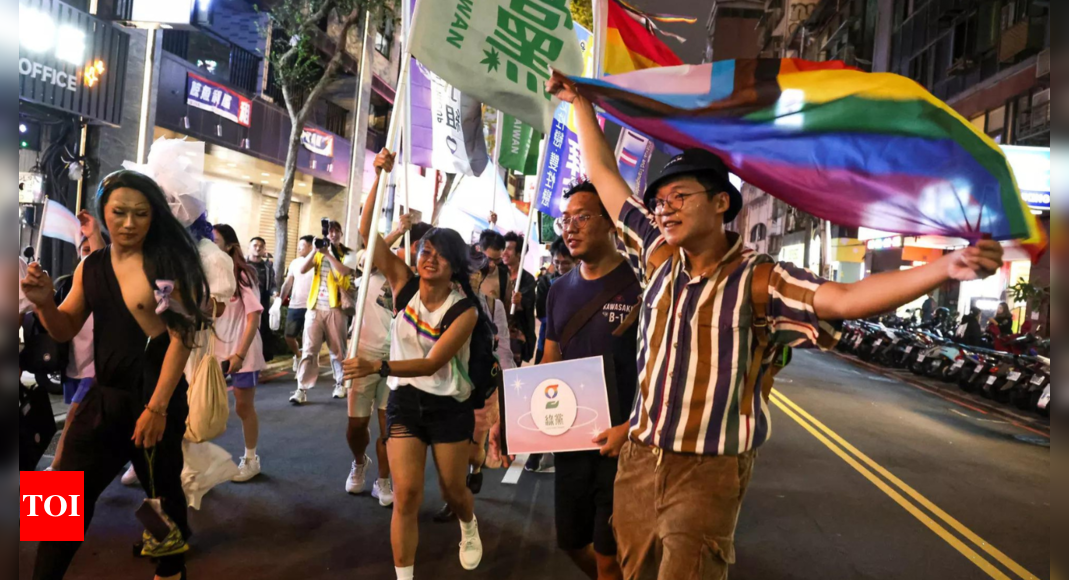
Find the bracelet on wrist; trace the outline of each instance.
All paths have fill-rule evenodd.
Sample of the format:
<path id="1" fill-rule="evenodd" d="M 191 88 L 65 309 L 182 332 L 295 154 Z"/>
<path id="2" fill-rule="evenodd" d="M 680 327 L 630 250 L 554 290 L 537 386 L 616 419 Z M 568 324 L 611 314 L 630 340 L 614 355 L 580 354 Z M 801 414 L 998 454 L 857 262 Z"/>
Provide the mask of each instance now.
<path id="1" fill-rule="evenodd" d="M 167 418 L 167 413 L 159 411 L 151 407 L 151 405 L 146 405 L 144 409 L 155 415 L 165 419 Z"/>

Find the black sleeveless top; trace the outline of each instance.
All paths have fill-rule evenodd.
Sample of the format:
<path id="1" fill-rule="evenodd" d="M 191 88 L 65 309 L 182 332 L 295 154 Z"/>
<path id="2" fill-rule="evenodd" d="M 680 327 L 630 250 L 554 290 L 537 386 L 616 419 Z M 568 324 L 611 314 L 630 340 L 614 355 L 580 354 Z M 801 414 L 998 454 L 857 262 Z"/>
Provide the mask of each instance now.
<path id="1" fill-rule="evenodd" d="M 166 332 L 151 340 L 145 334 L 124 301 L 121 289 L 114 270 L 109 246 L 103 250 L 95 252 L 86 259 L 83 266 L 83 286 L 88 310 L 94 317 L 94 346 L 96 377 L 99 386 L 126 391 L 140 396 L 147 404 L 155 390 L 170 343 L 170 334 Z M 154 309 L 155 305 L 145 305 Z"/>

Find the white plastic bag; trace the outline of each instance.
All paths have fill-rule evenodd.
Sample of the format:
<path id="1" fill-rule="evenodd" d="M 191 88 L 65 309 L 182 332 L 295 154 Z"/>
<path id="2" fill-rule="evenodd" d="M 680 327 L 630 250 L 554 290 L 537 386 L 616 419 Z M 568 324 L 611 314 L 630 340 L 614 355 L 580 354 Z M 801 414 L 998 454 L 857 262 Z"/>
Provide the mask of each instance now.
<path id="1" fill-rule="evenodd" d="M 230 482 L 239 472 L 239 468 L 234 462 L 230 454 L 220 447 L 210 443 L 195 443 L 188 441 L 183 441 L 183 450 L 185 463 L 182 474 L 182 484 L 189 506 L 195 510 L 200 510 L 203 497 L 212 489 L 224 483 Z"/>
<path id="2" fill-rule="evenodd" d="M 282 301 L 280 297 L 276 297 L 271 308 L 269 313 L 270 329 L 276 332 L 280 330 L 281 324 L 281 315 Z"/>
<path id="3" fill-rule="evenodd" d="M 198 365 L 189 387 L 188 396 L 189 409 L 185 439 L 194 443 L 201 443 L 213 440 L 225 433 L 229 416 L 229 403 L 226 379 L 221 366 L 215 355 L 215 337 L 209 337 L 207 353 Z"/>

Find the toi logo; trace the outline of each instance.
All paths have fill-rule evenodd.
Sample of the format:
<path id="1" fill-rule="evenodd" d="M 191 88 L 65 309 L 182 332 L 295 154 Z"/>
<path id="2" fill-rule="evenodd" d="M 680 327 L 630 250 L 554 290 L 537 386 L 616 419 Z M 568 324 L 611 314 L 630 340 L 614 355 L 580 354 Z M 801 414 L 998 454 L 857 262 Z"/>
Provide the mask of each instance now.
<path id="1" fill-rule="evenodd" d="M 26 542 L 45 541 L 76 542 L 84 541 L 84 472 L 20 472 L 20 541 Z"/>

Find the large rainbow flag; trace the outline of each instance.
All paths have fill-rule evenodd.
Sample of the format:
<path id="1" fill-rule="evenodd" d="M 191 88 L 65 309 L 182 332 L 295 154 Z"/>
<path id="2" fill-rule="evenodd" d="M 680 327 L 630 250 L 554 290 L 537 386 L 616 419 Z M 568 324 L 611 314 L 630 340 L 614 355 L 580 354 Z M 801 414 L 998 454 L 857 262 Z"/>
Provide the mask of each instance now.
<path id="1" fill-rule="evenodd" d="M 744 180 L 802 210 L 846 227 L 865 227 L 911 235 L 941 235 L 969 239 L 1020 240 L 1034 254 L 1044 251 L 1048 239 L 1023 199 L 1005 155 L 992 140 L 914 81 L 897 75 L 865 73 L 839 62 L 812 62 L 794 59 L 720 61 L 706 65 L 648 69 L 598 80 L 573 77 L 581 93 L 633 129 L 679 148 L 704 148 L 720 155 L 734 173 Z"/>

